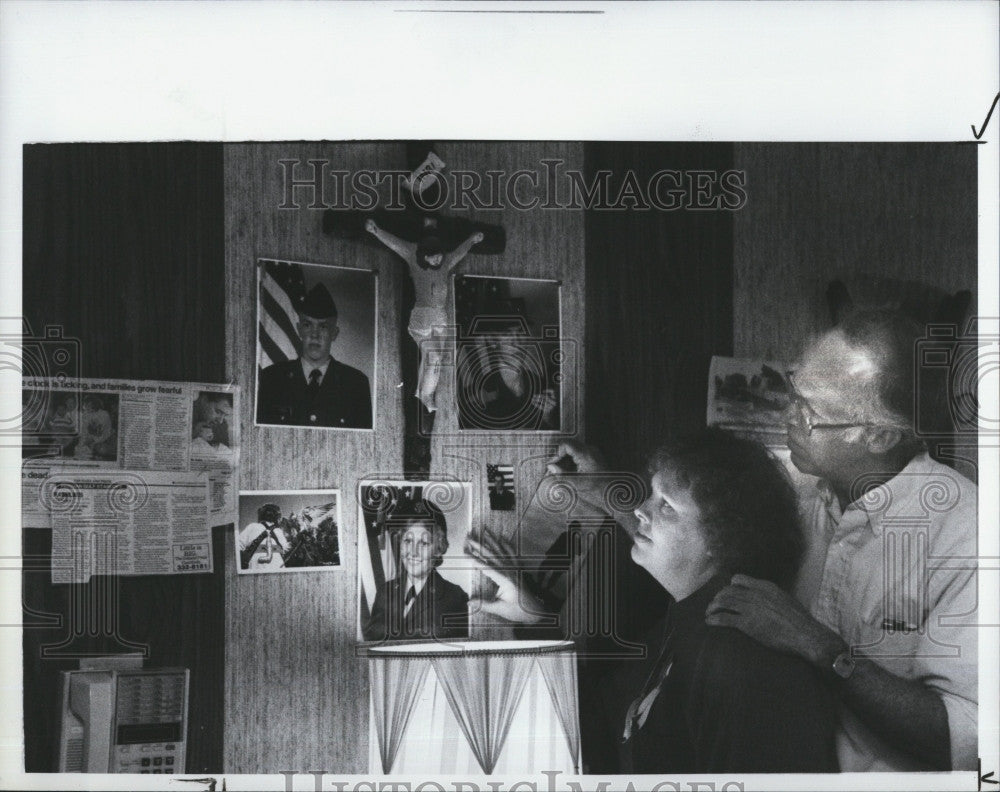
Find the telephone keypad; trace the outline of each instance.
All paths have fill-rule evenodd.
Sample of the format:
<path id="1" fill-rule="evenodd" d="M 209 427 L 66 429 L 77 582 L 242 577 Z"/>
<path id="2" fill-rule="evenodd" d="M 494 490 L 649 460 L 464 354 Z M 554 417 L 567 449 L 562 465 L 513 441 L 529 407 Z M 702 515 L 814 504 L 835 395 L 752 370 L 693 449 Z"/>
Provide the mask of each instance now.
<path id="1" fill-rule="evenodd" d="M 182 770 L 178 766 L 180 762 L 179 749 L 183 747 L 177 744 L 150 743 L 141 745 L 117 746 L 117 772 L 166 773 L 174 773 Z"/>

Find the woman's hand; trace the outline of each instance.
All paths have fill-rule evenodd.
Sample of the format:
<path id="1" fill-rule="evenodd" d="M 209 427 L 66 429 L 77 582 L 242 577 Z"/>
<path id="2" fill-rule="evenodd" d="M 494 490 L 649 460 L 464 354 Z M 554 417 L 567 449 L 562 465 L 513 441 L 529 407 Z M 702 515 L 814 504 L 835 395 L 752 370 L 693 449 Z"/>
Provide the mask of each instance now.
<path id="1" fill-rule="evenodd" d="M 595 473 L 603 471 L 605 467 L 601 452 L 596 448 L 572 441 L 565 441 L 560 443 L 553 457 L 548 460 L 545 471 L 552 475 L 561 475 L 568 472 L 589 473 Z M 575 467 L 575 471 L 570 469 Z"/>
<path id="2" fill-rule="evenodd" d="M 376 223 L 373 219 L 370 218 L 365 221 L 365 230 L 370 233 L 374 234 L 378 231 L 378 227 Z"/>
<path id="3" fill-rule="evenodd" d="M 465 552 L 472 560 L 475 567 L 496 584 L 497 591 L 492 601 L 474 597 L 469 601 L 470 613 L 481 612 L 489 613 L 518 624 L 535 624 L 547 615 L 539 601 L 525 590 L 517 585 L 513 579 L 493 566 L 500 558 L 493 554 L 487 556 L 481 543 L 467 536 L 465 543 Z"/>
<path id="4" fill-rule="evenodd" d="M 477 232 L 472 235 L 472 240 L 473 244 L 477 244 L 483 241 L 485 235 L 481 232 Z"/>

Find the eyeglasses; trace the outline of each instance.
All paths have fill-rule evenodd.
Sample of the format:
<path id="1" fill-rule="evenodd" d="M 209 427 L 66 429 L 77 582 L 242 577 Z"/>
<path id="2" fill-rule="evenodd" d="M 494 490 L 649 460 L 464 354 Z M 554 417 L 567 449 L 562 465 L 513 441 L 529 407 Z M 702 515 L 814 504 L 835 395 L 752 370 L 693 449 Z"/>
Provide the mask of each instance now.
<path id="1" fill-rule="evenodd" d="M 811 436 L 815 429 L 842 429 L 871 426 L 873 424 L 856 422 L 845 423 L 831 422 L 824 422 L 813 408 L 805 397 L 801 395 L 795 384 L 794 374 L 788 373 L 786 380 L 788 385 L 790 402 L 788 415 L 792 422 L 804 429 L 807 436 Z"/>

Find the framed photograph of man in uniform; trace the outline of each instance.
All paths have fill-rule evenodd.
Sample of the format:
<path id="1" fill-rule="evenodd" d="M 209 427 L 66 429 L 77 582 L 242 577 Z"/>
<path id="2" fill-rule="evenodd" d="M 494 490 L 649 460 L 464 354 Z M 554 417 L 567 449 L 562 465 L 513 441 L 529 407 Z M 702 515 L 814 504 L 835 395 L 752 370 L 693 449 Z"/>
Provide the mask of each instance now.
<path id="1" fill-rule="evenodd" d="M 560 313 L 560 283 L 552 280 L 472 276 L 455 277 L 455 313 L 458 329 L 456 356 L 456 396 L 460 429 L 491 431 L 561 431 L 563 369 L 566 360 L 562 348 Z"/>
<path id="2" fill-rule="evenodd" d="M 256 425 L 371 431 L 374 422 L 375 398 L 377 279 L 373 271 L 346 267 L 273 260 L 258 261 L 258 305 Z"/>
<path id="3" fill-rule="evenodd" d="M 469 637 L 468 603 L 472 582 L 471 560 L 464 554 L 463 545 L 471 523 L 471 484 L 454 481 L 362 481 L 359 486 L 358 544 L 359 588 L 359 639 L 366 641 L 405 640 L 458 640 Z"/>
<path id="4" fill-rule="evenodd" d="M 286 572 L 301 570 L 318 571 L 338 570 L 342 568 L 340 495 L 338 490 L 303 490 L 299 491 L 244 491 L 239 494 L 239 522 L 234 533 L 238 574 Z"/>

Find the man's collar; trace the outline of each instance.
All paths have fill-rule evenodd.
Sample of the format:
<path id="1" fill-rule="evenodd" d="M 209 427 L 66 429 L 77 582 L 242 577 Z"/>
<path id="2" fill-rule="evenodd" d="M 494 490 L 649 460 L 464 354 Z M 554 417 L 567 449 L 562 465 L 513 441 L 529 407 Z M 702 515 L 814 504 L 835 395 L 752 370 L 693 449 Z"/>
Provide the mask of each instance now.
<path id="1" fill-rule="evenodd" d="M 817 488 L 830 516 L 838 523 L 844 516 L 853 511 L 860 511 L 866 514 L 868 524 L 875 535 L 880 536 L 883 531 L 883 521 L 890 506 L 896 514 L 902 506 L 905 514 L 908 509 L 905 505 L 918 495 L 928 479 L 930 458 L 925 451 L 913 457 L 902 470 L 890 479 L 867 491 L 841 511 L 838 501 L 830 483 L 822 479 L 817 482 Z"/>
<path id="2" fill-rule="evenodd" d="M 304 377 L 308 382 L 311 372 L 318 369 L 321 373 L 321 378 L 325 376 L 329 367 L 333 361 L 332 356 L 328 356 L 325 362 L 318 366 L 308 362 L 304 358 L 300 358 L 302 368 Z"/>

